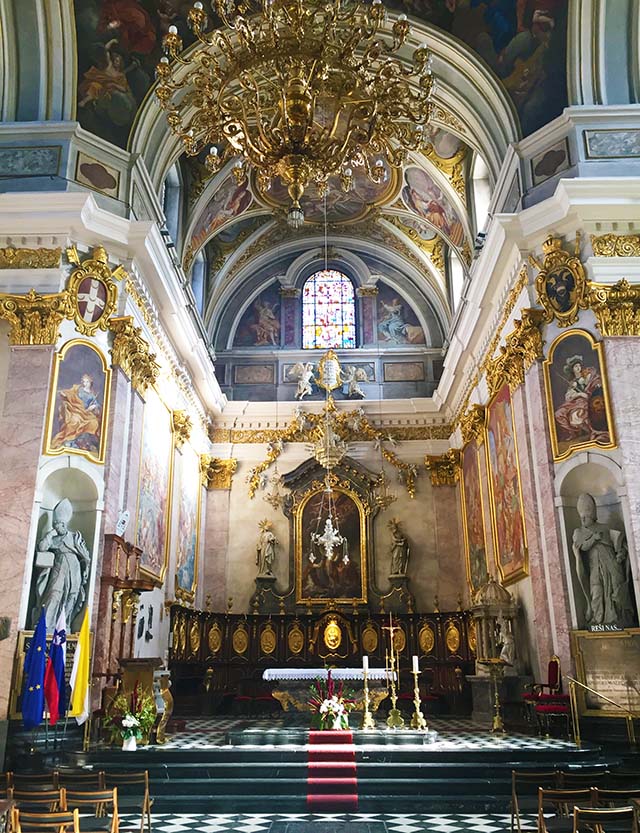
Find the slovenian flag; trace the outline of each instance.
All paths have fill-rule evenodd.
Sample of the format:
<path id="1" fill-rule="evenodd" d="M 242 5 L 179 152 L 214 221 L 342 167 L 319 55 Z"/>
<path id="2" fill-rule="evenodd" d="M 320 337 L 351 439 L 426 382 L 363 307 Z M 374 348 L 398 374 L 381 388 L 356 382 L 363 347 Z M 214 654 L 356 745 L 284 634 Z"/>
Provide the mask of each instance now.
<path id="1" fill-rule="evenodd" d="M 24 729 L 35 729 L 43 721 L 44 703 L 44 683 L 46 652 L 46 625 L 45 612 L 43 608 L 27 651 L 24 664 L 24 687 L 21 705 Z"/>
<path id="2" fill-rule="evenodd" d="M 65 613 L 63 608 L 55 627 L 45 671 L 44 684 L 44 693 L 49 713 L 50 725 L 55 725 L 60 716 L 66 714 L 66 684 L 65 677 L 66 655 L 66 628 Z"/>

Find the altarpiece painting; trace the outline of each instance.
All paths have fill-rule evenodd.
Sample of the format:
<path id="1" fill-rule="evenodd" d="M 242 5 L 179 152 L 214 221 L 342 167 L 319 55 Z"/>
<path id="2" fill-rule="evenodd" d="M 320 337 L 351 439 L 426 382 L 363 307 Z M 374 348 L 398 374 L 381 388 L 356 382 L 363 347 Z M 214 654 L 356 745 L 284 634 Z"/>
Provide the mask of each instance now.
<path id="1" fill-rule="evenodd" d="M 508 384 L 504 384 L 492 399 L 487 408 L 486 425 L 486 445 L 489 483 L 490 487 L 492 519 L 497 566 L 503 583 L 508 584 L 528 575 L 528 555 L 523 510 L 518 454 L 511 396 Z"/>
<path id="2" fill-rule="evenodd" d="M 136 544 L 142 551 L 140 566 L 145 573 L 160 581 L 164 580 L 170 531 L 170 503 L 172 471 L 173 439 L 170 412 L 160 399 L 155 389 L 151 388 L 147 390 L 144 409 L 136 527 Z"/>
<path id="3" fill-rule="evenodd" d="M 176 451 L 174 480 L 177 498 L 179 502 L 176 553 L 175 592 L 176 598 L 184 601 L 193 602 L 197 585 L 201 497 L 202 490 L 199 457 L 188 442 Z"/>
<path id="4" fill-rule="evenodd" d="M 488 580 L 487 557 L 487 550 L 484 523 L 484 511 L 481 488 L 479 462 L 480 445 L 473 440 L 466 444 L 462 452 L 461 471 L 461 489 L 462 511 L 464 530 L 465 554 L 468 584 L 473 595 Z"/>

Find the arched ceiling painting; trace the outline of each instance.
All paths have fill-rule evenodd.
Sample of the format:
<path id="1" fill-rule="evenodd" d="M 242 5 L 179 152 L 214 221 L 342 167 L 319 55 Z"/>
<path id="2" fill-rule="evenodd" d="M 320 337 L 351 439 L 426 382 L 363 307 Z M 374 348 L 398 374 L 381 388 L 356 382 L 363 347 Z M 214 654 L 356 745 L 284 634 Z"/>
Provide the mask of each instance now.
<path id="1" fill-rule="evenodd" d="M 527 135 L 561 112 L 566 103 L 566 22 L 568 0 L 385 0 L 387 6 L 450 32 L 474 50 L 500 78 L 518 111 L 523 134 Z M 191 40 L 186 18 L 191 0 L 75 0 L 78 53 L 77 117 L 84 128 L 124 148 L 139 106 L 154 80 L 154 68 L 161 54 L 162 37 L 174 24 L 187 45 Z"/>

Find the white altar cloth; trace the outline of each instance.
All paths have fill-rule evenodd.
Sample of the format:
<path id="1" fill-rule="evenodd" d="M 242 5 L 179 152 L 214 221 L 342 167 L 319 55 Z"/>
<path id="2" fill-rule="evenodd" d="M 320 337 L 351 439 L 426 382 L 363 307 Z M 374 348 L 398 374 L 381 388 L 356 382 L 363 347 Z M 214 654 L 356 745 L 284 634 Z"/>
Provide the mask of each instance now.
<path id="1" fill-rule="evenodd" d="M 268 668 L 263 671 L 263 680 L 276 682 L 287 681 L 312 681 L 316 679 L 327 679 L 328 671 L 324 668 L 317 669 L 307 668 Z M 349 681 L 364 680 L 363 668 L 339 668 L 331 669 L 332 679 L 337 680 L 345 680 Z M 383 668 L 370 668 L 367 674 L 368 680 L 386 680 L 392 675 Z"/>

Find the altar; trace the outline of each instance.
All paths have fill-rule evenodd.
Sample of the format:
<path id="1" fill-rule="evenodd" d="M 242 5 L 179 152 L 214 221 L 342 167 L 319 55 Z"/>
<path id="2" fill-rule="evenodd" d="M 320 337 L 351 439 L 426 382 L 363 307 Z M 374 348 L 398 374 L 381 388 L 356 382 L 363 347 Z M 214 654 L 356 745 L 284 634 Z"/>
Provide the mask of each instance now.
<path id="1" fill-rule="evenodd" d="M 272 694 L 281 704 L 284 711 L 309 711 L 310 687 L 316 679 L 327 681 L 328 668 L 268 668 L 263 671 L 263 680 L 275 684 Z M 335 682 L 344 682 L 346 688 L 351 691 L 356 702 L 355 710 L 362 710 L 364 705 L 364 673 L 362 668 L 335 668 L 330 671 Z M 370 668 L 367 673 L 370 703 L 370 711 L 375 712 L 380 704 L 387 696 L 387 685 L 394 674 L 383 668 Z"/>

